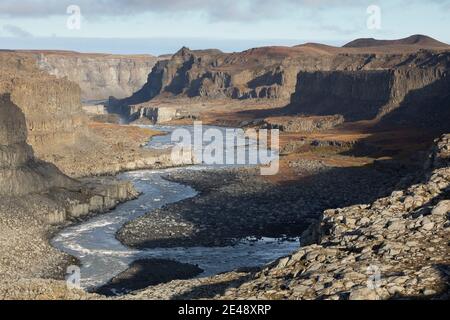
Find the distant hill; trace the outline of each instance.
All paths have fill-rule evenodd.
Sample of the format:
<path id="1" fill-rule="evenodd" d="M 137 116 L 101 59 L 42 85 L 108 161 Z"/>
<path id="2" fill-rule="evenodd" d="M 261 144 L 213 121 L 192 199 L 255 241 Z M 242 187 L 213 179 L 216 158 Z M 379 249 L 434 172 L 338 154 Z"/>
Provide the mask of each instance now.
<path id="1" fill-rule="evenodd" d="M 420 48 L 449 48 L 450 46 L 433 38 L 423 35 L 414 35 L 403 39 L 393 40 L 379 40 L 371 38 L 363 38 L 352 41 L 343 46 L 345 48 L 362 48 L 373 47 L 396 46 L 412 46 Z"/>

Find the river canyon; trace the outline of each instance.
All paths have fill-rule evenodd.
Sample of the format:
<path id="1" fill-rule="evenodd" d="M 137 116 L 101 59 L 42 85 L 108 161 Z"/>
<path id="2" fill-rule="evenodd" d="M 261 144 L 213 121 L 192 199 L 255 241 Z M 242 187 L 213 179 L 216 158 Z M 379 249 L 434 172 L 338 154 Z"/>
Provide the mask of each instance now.
<path id="1" fill-rule="evenodd" d="M 185 47 L 169 56 L 127 56 L 51 51 L 0 51 L 0 297 L 7 299 L 326 299 L 447 299 L 449 285 L 449 199 L 450 46 L 426 36 L 417 35 L 396 41 L 354 40 L 341 48 L 311 43 L 290 47 L 263 47 L 229 54 L 218 50 L 191 50 Z M 256 134 L 265 130 L 279 130 L 279 147 L 271 146 L 271 155 L 279 156 L 279 170 L 275 175 L 263 176 L 260 169 L 274 161 L 210 166 L 198 161 L 193 150 L 180 159 L 173 159 L 172 131 L 182 128 L 193 134 L 193 125 L 200 122 L 207 128 L 223 133 L 228 129 L 242 129 L 245 144 L 224 143 L 223 154 L 241 149 L 249 153 L 261 143 Z M 367 268 L 375 268 L 382 276 L 377 290 L 367 289 Z M 80 289 L 67 287 L 67 269 L 80 268 Z"/>

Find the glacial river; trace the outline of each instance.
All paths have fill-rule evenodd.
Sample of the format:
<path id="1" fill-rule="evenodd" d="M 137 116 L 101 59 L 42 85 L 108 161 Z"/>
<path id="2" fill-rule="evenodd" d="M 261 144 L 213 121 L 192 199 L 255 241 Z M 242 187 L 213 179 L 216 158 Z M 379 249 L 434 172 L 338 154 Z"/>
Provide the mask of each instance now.
<path id="1" fill-rule="evenodd" d="M 105 214 L 96 216 L 83 223 L 71 226 L 63 230 L 52 239 L 53 246 L 79 259 L 81 263 L 81 285 L 84 289 L 91 290 L 106 284 L 111 279 L 127 269 L 131 263 L 137 260 L 154 258 L 175 260 L 179 262 L 197 265 L 204 270 L 200 277 L 213 275 L 243 267 L 254 267 L 264 265 L 280 257 L 290 254 L 299 247 L 299 241 L 283 241 L 279 239 L 266 238 L 262 239 L 242 239 L 237 245 L 228 247 L 213 247 L 167 248 L 143 250 L 132 249 L 125 246 L 118 241 L 115 236 L 118 230 L 126 223 L 162 207 L 188 198 L 195 197 L 198 193 L 191 187 L 165 180 L 164 176 L 171 172 L 193 170 L 219 170 L 227 166 L 218 166 L 194 165 L 188 167 L 157 170 L 148 170 L 138 171 L 121 174 L 118 178 L 132 181 L 136 189 L 143 194 L 137 199 L 121 204 L 115 209 Z M 147 147 L 161 149 L 173 146 L 170 134 L 153 138 Z M 173 128 L 160 126 L 151 128 L 171 132 Z M 248 141 L 246 145 L 237 146 L 237 148 L 248 148 Z M 192 132 L 192 126 L 184 128 Z M 214 128 L 223 131 L 223 128 Z"/>

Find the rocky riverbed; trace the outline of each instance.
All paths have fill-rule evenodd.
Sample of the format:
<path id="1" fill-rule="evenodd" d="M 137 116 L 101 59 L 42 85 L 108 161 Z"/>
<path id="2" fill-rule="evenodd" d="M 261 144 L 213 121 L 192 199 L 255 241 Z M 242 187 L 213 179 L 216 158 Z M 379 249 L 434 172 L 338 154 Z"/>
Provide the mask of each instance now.
<path id="1" fill-rule="evenodd" d="M 64 279 L 67 267 L 71 265 L 78 265 L 79 261 L 73 257 L 58 250 L 50 245 L 50 238 L 65 226 L 78 223 L 95 214 L 103 213 L 116 207 L 119 203 L 134 199 L 138 194 L 131 183 L 117 180 L 111 177 L 82 179 L 65 188 L 53 188 L 44 193 L 36 193 L 13 197 L 0 197 L 0 299 L 71 299 L 86 298 L 87 294 L 83 291 L 67 290 Z"/>
<path id="2" fill-rule="evenodd" d="M 327 166 L 320 161 L 308 160 L 300 160 L 301 164 L 290 163 L 296 167 L 297 181 L 283 184 L 272 182 L 260 176 L 259 170 L 252 168 L 228 169 L 217 171 L 192 171 L 174 172 L 168 175 L 167 179 L 180 183 L 190 185 L 200 192 L 200 196 L 163 207 L 125 225 L 116 236 L 125 244 L 140 249 L 161 247 L 222 246 L 233 244 L 239 239 L 247 237 L 262 237 L 281 238 L 298 237 L 313 223 L 318 221 L 323 211 L 329 208 L 346 206 L 354 204 L 370 202 L 381 196 L 386 196 L 391 192 L 403 173 L 369 166 L 360 168 L 340 168 Z"/>
<path id="3" fill-rule="evenodd" d="M 450 232 L 450 135 L 445 135 L 437 142 L 423 170 L 404 177 L 396 190 L 385 197 L 340 209 L 325 210 L 319 223 L 312 225 L 304 235 L 304 244 L 311 243 L 291 255 L 255 272 L 232 272 L 209 278 L 186 281 L 178 281 L 143 290 L 125 298 L 144 299 L 214 298 L 219 299 L 325 299 L 334 300 L 349 299 L 353 300 L 366 299 L 449 299 L 450 259 L 449 240 Z"/>
<path id="4" fill-rule="evenodd" d="M 238 298 L 257 299 L 337 299 L 448 298 L 449 269 L 449 187 L 450 183 L 449 154 L 450 137 L 446 136 L 437 143 L 423 172 L 406 175 L 400 181 L 389 168 L 384 171 L 379 166 L 350 169 L 362 173 L 356 176 L 354 171 L 345 174 L 341 173 L 347 184 L 343 184 L 337 178 L 342 168 L 333 168 L 316 162 L 309 167 L 303 160 L 298 165 L 291 163 L 297 173 L 303 175 L 302 188 L 314 188 L 308 185 L 323 181 L 319 194 L 325 194 L 318 199 L 333 201 L 322 204 L 331 207 L 340 199 L 326 196 L 343 189 L 342 185 L 348 185 L 344 198 L 350 206 L 343 204 L 335 206 L 344 209 L 333 209 L 320 212 L 320 208 L 314 209 L 317 214 L 310 222 L 316 221 L 303 234 L 303 247 L 293 254 L 263 268 L 237 270 L 210 277 L 173 281 L 156 285 L 118 298 L 123 299 L 234 299 Z M 23 254 L 18 251 L 11 254 L 7 247 L 1 263 L 2 275 L 1 296 L 7 298 L 59 299 L 102 299 L 106 297 L 66 288 L 65 282 L 51 279 L 61 279 L 61 272 L 70 261 L 67 256 L 50 247 L 47 240 L 53 229 L 38 222 L 30 213 L 31 209 L 23 209 L 24 215 L 2 218 L 2 243 L 10 243 L 16 247 L 23 246 Z M 202 172 L 172 175 L 170 179 L 191 183 L 202 192 L 198 197 L 161 209 L 160 214 L 164 212 L 169 214 L 174 206 L 185 206 L 186 201 L 202 204 L 205 211 L 218 215 L 222 212 L 233 212 L 232 206 L 249 209 L 248 199 L 231 202 L 233 193 L 226 186 L 241 186 L 241 194 L 256 180 L 260 190 L 272 186 L 285 207 L 297 205 L 306 189 L 289 192 L 297 184 L 281 185 L 264 180 L 249 169 L 216 172 Z M 123 278 L 136 279 L 136 265 L 117 278 L 118 283 Z M 35 214 L 49 211 L 43 198 L 39 207 L 33 207 Z M 225 245 L 233 231 L 221 228 L 224 238 L 218 237 Z M 210 243 L 206 238 L 191 236 L 191 243 L 202 241 Z M 223 199 L 217 209 L 213 209 L 212 200 Z M 321 173 L 330 177 L 327 184 L 325 178 L 319 178 Z M 305 199 L 313 199 L 312 194 L 305 193 Z M 12 230 L 28 230 L 17 235 Z M 7 203 L 2 203 L 2 212 L 6 211 Z M 31 245 L 35 250 L 33 255 L 29 254 Z M 247 231 L 252 233 L 257 229 L 249 227 Z M 147 242 L 145 237 L 142 242 L 136 241 L 136 245 Z M 278 205 L 269 210 L 275 210 L 284 206 Z M 352 198 L 350 194 L 357 194 L 360 198 Z M 247 219 L 252 223 L 263 220 Z M 368 283 L 374 284 L 373 290 L 368 287 Z M 358 192 L 350 190 L 352 184 Z M 146 221 L 150 216 L 137 220 Z M 121 233 L 136 222 L 125 227 Z M 264 210 L 265 217 L 271 217 Z"/>
<path id="5" fill-rule="evenodd" d="M 133 262 L 128 269 L 115 277 L 105 285 L 97 289 L 96 292 L 103 295 L 110 296 L 124 295 L 124 294 L 151 286 L 154 286 L 163 283 L 167 283 L 179 279 L 190 279 L 195 277 L 202 273 L 202 269 L 195 265 L 186 264 L 171 260 L 157 259 L 148 259 L 146 260 L 138 260 Z"/>

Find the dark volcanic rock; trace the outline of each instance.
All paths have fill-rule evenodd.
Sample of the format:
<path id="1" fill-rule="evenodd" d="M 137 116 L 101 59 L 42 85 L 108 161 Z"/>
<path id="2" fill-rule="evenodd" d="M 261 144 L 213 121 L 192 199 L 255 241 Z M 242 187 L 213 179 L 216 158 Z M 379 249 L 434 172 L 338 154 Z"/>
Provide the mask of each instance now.
<path id="1" fill-rule="evenodd" d="M 144 87 L 130 97 L 122 100 L 110 99 L 110 110 L 129 116 L 132 105 L 144 104 L 153 99 L 162 99 L 170 97 L 225 99 L 270 99 L 291 105 L 286 110 L 286 114 L 327 115 L 342 114 L 347 121 L 370 120 L 387 116 L 397 122 L 420 123 L 425 110 L 427 121 L 421 125 L 434 125 L 435 120 L 443 124 L 450 112 L 446 108 L 450 86 L 448 71 L 450 63 L 450 47 L 422 36 L 414 36 L 407 39 L 389 42 L 380 42 L 376 40 L 358 40 L 354 43 L 342 48 L 313 44 L 291 47 L 268 47 L 251 49 L 243 52 L 229 54 L 211 50 L 196 51 L 183 48 L 168 60 L 159 62 L 152 70 Z M 439 117 L 443 113 L 445 117 Z"/>
<path id="2" fill-rule="evenodd" d="M 377 118 L 397 122 L 448 127 L 450 120 L 450 113 L 448 109 L 450 86 L 450 78 L 448 73 L 450 66 L 450 53 L 421 52 L 409 56 L 403 61 L 394 66 L 380 70 L 327 71 L 305 72 L 299 72 L 296 92 L 292 96 L 290 108 L 291 112 L 313 115 L 325 115 L 342 114 L 347 121 L 368 120 Z"/>
<path id="3" fill-rule="evenodd" d="M 52 187 L 63 187 L 73 185 L 74 181 L 65 176 L 53 165 L 39 161 L 34 156 L 33 149 L 26 143 L 27 135 L 26 121 L 25 116 L 19 107 L 12 102 L 9 94 L 0 95 L 0 196 L 19 196 L 24 194 L 41 192 Z"/>
<path id="4" fill-rule="evenodd" d="M 177 182 L 190 185 L 201 192 L 199 196 L 176 203 L 154 211 L 145 216 L 126 224 L 117 234 L 118 239 L 128 246 L 144 249 L 149 248 L 172 247 L 220 246 L 233 245 L 237 239 L 249 237 L 270 237 L 274 238 L 297 237 L 320 217 L 324 209 L 335 207 L 340 207 L 357 203 L 365 203 L 389 192 L 397 182 L 402 172 L 394 172 L 371 168 L 338 168 L 326 166 L 319 162 L 306 160 L 299 164 L 291 163 L 298 175 L 306 178 L 286 185 L 276 185 L 260 177 L 258 170 L 252 169 L 175 173 L 168 178 Z"/>
<path id="5" fill-rule="evenodd" d="M 203 270 L 196 266 L 177 262 L 172 260 L 152 259 L 147 260 L 140 260 L 133 262 L 131 266 L 125 271 L 113 279 L 107 284 L 95 290 L 95 292 L 103 295 L 110 296 L 124 294 L 151 286 L 169 282 L 175 280 L 180 280 L 189 279 L 201 274 Z"/>

